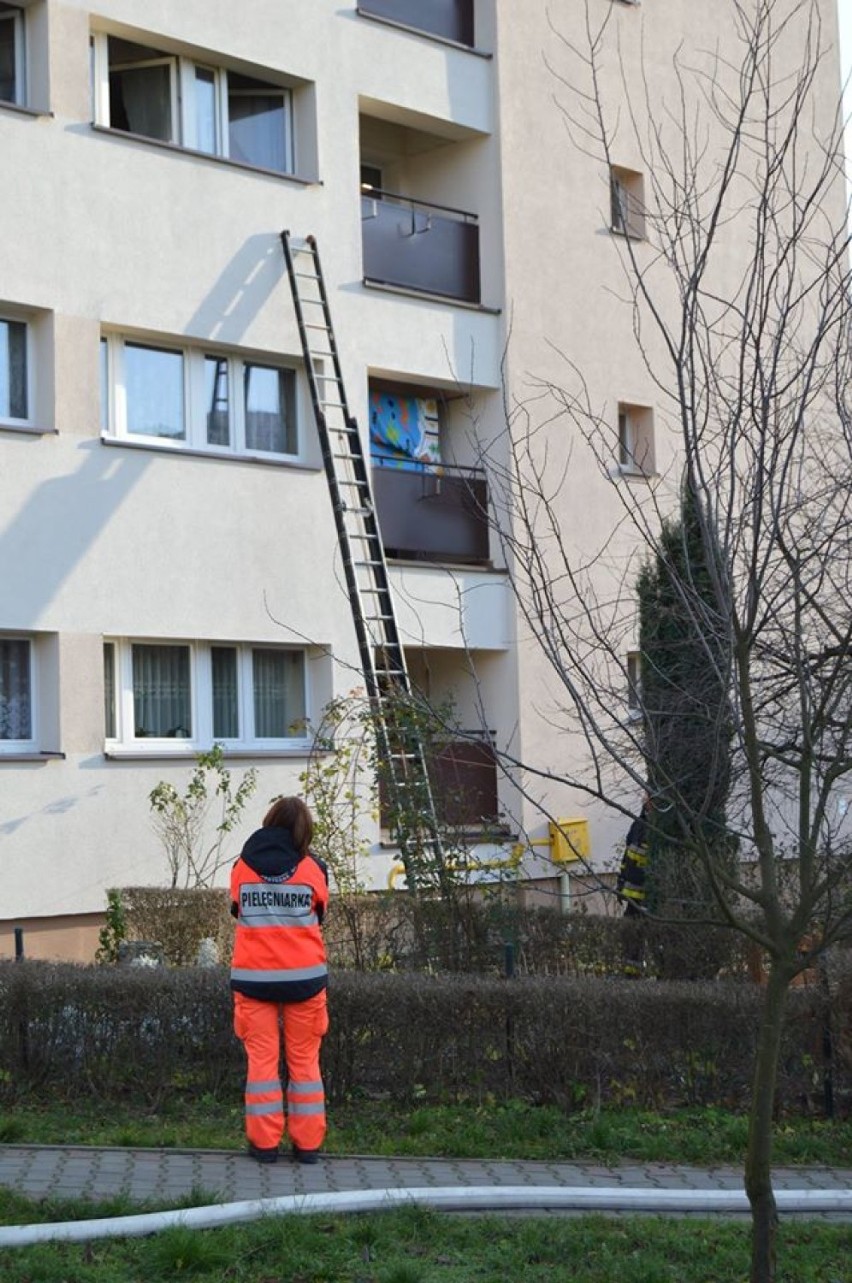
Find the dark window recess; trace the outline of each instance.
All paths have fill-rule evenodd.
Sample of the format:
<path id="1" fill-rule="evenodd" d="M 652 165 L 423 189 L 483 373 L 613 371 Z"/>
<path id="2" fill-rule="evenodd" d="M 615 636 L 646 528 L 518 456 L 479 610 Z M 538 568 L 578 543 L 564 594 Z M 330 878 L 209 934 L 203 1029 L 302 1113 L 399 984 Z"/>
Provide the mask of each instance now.
<path id="1" fill-rule="evenodd" d="M 362 194 L 362 238 L 364 278 L 371 281 L 478 304 L 480 297 L 479 226 L 475 215 L 383 193 Z"/>
<path id="2" fill-rule="evenodd" d="M 473 0 L 359 0 L 358 7 L 359 12 L 389 20 L 414 29 L 471 47 L 474 45 L 474 23 Z"/>
<path id="3" fill-rule="evenodd" d="M 430 754 L 429 773 L 437 814 L 446 825 L 468 828 L 478 828 L 495 825 L 498 820 L 497 765 L 493 750 L 485 740 L 463 739 L 445 743 Z"/>
<path id="4" fill-rule="evenodd" d="M 495 828 L 499 825 L 496 757 L 490 745 L 486 740 L 470 737 L 426 746 L 427 766 L 435 811 L 439 823 L 444 826 L 480 831 L 484 828 Z M 380 822 L 383 828 L 390 829 L 392 819 L 386 780 L 383 773 L 379 776 L 379 800 Z"/>
<path id="5" fill-rule="evenodd" d="M 373 466 L 372 479 L 375 504 L 385 551 L 389 557 L 468 564 L 487 564 L 489 557 L 489 541 L 486 482 L 481 473 L 442 465 L 435 469 Z"/>

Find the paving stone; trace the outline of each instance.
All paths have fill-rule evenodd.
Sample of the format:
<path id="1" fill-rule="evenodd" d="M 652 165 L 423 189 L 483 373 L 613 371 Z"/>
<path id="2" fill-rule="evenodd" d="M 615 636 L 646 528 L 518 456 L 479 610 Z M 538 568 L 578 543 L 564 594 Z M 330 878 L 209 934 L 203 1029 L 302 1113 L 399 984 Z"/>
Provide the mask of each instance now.
<path id="1" fill-rule="evenodd" d="M 194 1189 L 203 1189 L 222 1201 L 239 1201 L 331 1191 L 379 1189 L 497 1186 L 560 1186 L 568 1188 L 742 1190 L 742 1172 L 733 1167 L 695 1168 L 681 1164 L 625 1164 L 617 1166 L 590 1163 L 526 1162 L 522 1161 L 389 1158 L 366 1156 L 324 1156 L 316 1166 L 296 1165 L 284 1151 L 278 1164 L 266 1167 L 257 1164 L 243 1152 L 156 1150 L 44 1146 L 0 1146 L 0 1184 L 34 1198 L 52 1196 L 103 1200 L 119 1193 L 139 1202 L 180 1200 Z M 777 1190 L 837 1189 L 852 1190 L 852 1171 L 823 1168 L 783 1168 L 772 1175 Z M 824 1213 L 820 1219 L 851 1220 L 845 1213 Z"/>

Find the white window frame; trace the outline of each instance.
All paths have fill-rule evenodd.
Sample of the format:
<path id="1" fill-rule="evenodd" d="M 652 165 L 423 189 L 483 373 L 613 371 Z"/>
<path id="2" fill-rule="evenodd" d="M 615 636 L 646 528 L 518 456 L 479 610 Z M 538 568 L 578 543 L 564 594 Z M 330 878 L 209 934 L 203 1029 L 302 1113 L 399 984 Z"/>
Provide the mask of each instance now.
<path id="1" fill-rule="evenodd" d="M 0 642 L 24 642 L 28 648 L 29 686 L 30 698 L 29 716 L 31 735 L 28 739 L 0 739 L 0 756 L 5 755 L 37 752 L 39 703 L 38 698 L 38 676 L 35 652 L 35 638 L 29 633 L 2 633 L 0 637 Z"/>
<path id="2" fill-rule="evenodd" d="M 195 59 L 163 51 L 162 56 L 127 65 L 142 67 L 167 63 L 171 65 L 172 115 L 172 144 L 222 159 L 230 159 L 228 102 L 229 98 L 228 69 L 203 58 Z M 98 31 L 92 34 L 93 108 L 95 124 L 114 129 L 110 117 L 109 72 L 109 33 Z M 195 89 L 196 70 L 212 71 L 214 76 L 216 147 L 213 153 L 201 148 L 199 144 Z M 258 69 L 257 74 L 246 72 L 271 92 L 281 94 L 284 111 L 284 168 L 279 171 L 240 160 L 232 163 L 290 176 L 295 173 L 295 152 L 292 89 L 267 79 L 262 69 Z M 146 35 L 141 34 L 137 42 L 157 53 L 156 44 L 148 44 Z M 133 133 L 132 137 L 148 137 Z"/>
<path id="3" fill-rule="evenodd" d="M 29 427 L 34 423 L 33 412 L 34 384 L 33 371 L 33 340 L 32 327 L 30 321 L 26 316 L 2 309 L 0 313 L 0 323 L 20 324 L 24 326 L 25 332 L 25 386 L 26 406 L 27 414 L 23 417 L 17 417 L 0 413 L 0 427 Z"/>
<path id="4" fill-rule="evenodd" d="M 0 103 L 9 103 L 22 107 L 26 102 L 26 48 L 25 19 L 24 10 L 14 5 L 10 5 L 11 12 L 0 13 L 0 22 L 11 22 L 13 27 L 14 62 L 15 66 L 15 90 L 14 97 L 10 99 L 0 99 Z"/>
<path id="5" fill-rule="evenodd" d="M 201 642 L 182 639 L 105 637 L 103 643 L 111 645 L 114 666 L 115 718 L 115 737 L 105 737 L 106 753 L 120 753 L 122 749 L 161 755 L 188 756 L 210 748 L 214 742 L 213 717 L 212 652 L 214 648 L 236 650 L 239 734 L 235 737 L 216 736 L 215 741 L 228 751 L 249 752 L 308 751 L 312 744 L 309 728 L 311 720 L 308 652 L 304 648 L 281 646 L 274 643 L 221 641 Z M 189 649 L 191 737 L 135 736 L 133 682 L 133 645 L 184 647 Z M 257 737 L 254 732 L 254 692 L 252 658 L 255 650 L 275 650 L 302 655 L 305 722 L 302 734 L 277 738 Z"/>
<path id="6" fill-rule="evenodd" d="M 304 448 L 302 426 L 304 418 L 302 381 L 296 366 L 273 359 L 213 351 L 205 347 L 183 346 L 160 338 L 108 332 L 102 335 L 101 342 L 106 351 L 106 406 L 102 405 L 101 428 L 105 438 L 168 449 L 221 456 L 292 462 L 301 460 Z M 153 350 L 181 355 L 183 363 L 183 404 L 185 437 L 177 438 L 130 432 L 127 427 L 127 396 L 125 357 L 127 345 L 149 348 Z M 295 447 L 293 451 L 270 451 L 247 447 L 243 380 L 245 371 L 249 366 L 283 371 L 292 376 Z M 229 418 L 229 442 L 223 446 L 207 441 L 206 400 L 204 389 L 204 364 L 206 359 L 225 361 L 227 365 Z"/>

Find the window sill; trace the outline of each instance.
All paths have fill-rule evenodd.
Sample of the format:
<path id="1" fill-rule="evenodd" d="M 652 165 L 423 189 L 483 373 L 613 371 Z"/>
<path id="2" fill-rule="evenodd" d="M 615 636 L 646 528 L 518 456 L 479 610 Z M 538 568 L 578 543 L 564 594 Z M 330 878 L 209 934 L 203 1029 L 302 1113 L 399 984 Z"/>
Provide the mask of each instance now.
<path id="1" fill-rule="evenodd" d="M 169 748 L 160 746 L 144 747 L 140 745 L 128 746 L 115 745 L 104 748 L 104 756 L 105 760 L 122 761 L 160 760 L 173 761 L 194 761 L 199 753 L 210 750 L 197 745 Z M 238 761 L 264 759 L 303 759 L 316 751 L 311 744 L 286 748 L 231 748 L 223 747 L 223 757 L 227 760 Z"/>
<path id="2" fill-rule="evenodd" d="M 7 762 L 26 762 L 43 763 L 54 760 L 65 760 L 66 756 L 65 752 L 49 750 L 19 751 L 15 750 L 7 751 L 0 750 L 0 764 Z"/>
<path id="3" fill-rule="evenodd" d="M 640 469 L 626 467 L 619 465 L 617 471 L 617 475 L 622 479 L 628 482 L 637 482 L 647 484 L 657 479 L 658 475 L 656 471 L 644 471 Z"/>
<path id="4" fill-rule="evenodd" d="M 38 426 L 34 424 L 25 423 L 7 422 L 0 421 L 0 431 L 34 436 L 57 435 L 57 430 L 54 428 Z"/>
<path id="5" fill-rule="evenodd" d="M 137 450 L 151 451 L 172 456 L 197 458 L 232 464 L 257 464 L 268 467 L 284 467 L 295 471 L 318 472 L 320 468 L 294 456 L 283 456 L 248 453 L 226 452 L 198 447 L 160 443 L 155 440 L 133 440 L 123 437 L 101 434 L 101 444 L 112 448 L 116 447 Z"/>
<path id="6" fill-rule="evenodd" d="M 364 288 L 371 291 L 390 294 L 423 302 L 451 306 L 488 315 L 500 316 L 503 309 L 485 305 L 481 303 L 470 302 L 450 296 L 421 290 L 417 290 L 366 277 L 361 280 Z"/>
<path id="7" fill-rule="evenodd" d="M 417 27 L 369 12 L 356 5 L 356 12 L 358 16 L 368 21 L 426 39 L 431 42 L 446 46 L 488 60 L 493 59 L 493 54 L 489 52 Z M 628 0 L 630 4 L 636 0 Z"/>
<path id="8" fill-rule="evenodd" d="M 647 238 L 645 232 L 639 232 L 610 225 L 608 229 L 611 235 L 620 238 L 637 242 L 644 242 Z"/>
<path id="9" fill-rule="evenodd" d="M 227 157 L 215 155 L 178 144 L 91 122 L 91 128 L 93 132 L 115 139 L 125 140 L 134 143 L 139 143 L 175 154 L 236 170 L 243 173 L 250 173 L 292 183 L 304 187 L 321 185 L 319 178 L 309 178 L 249 164 Z"/>
<path id="10" fill-rule="evenodd" d="M 5 111 L 26 117 L 32 119 L 53 118 L 54 114 L 52 111 L 32 108 L 24 105 L 8 101 L 0 100 L 0 110 Z"/>

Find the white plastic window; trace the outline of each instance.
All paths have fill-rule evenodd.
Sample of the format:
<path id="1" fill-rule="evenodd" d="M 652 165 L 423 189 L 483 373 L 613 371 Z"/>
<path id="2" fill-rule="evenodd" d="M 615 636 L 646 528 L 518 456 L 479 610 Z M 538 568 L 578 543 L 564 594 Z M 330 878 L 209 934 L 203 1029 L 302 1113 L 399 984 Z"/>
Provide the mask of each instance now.
<path id="1" fill-rule="evenodd" d="M 99 32 L 93 37 L 94 114 L 97 123 L 140 136 L 176 144 L 211 155 L 229 158 L 248 166 L 289 174 L 294 170 L 292 96 L 289 88 L 250 76 Z"/>
<path id="2" fill-rule="evenodd" d="M 307 745 L 306 657 L 303 650 L 268 646 L 129 640 L 109 640 L 104 645 L 105 689 L 105 726 L 107 742 L 127 746 L 197 750 L 215 741 L 232 748 L 248 747 L 283 748 Z"/>

